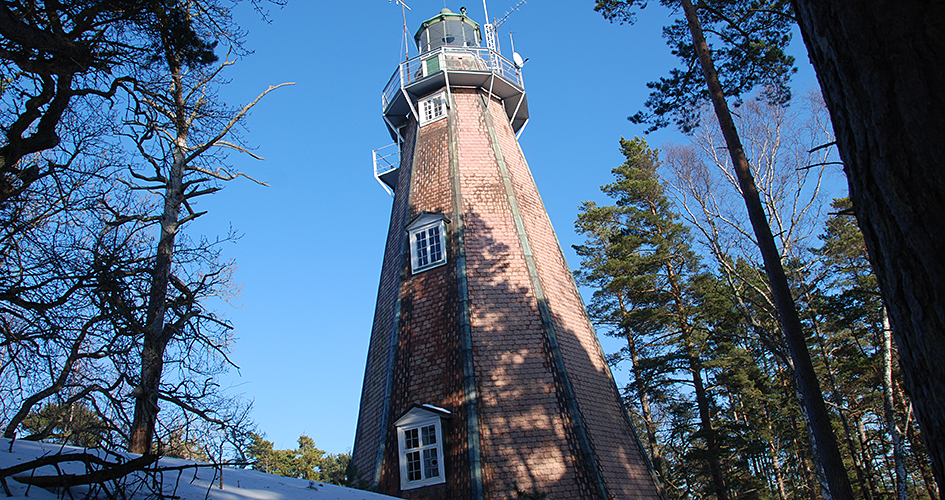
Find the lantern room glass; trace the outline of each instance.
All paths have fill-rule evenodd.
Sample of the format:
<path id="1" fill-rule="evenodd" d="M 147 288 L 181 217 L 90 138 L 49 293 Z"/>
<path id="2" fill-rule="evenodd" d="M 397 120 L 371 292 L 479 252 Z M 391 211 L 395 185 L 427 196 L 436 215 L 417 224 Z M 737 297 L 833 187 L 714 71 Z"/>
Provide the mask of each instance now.
<path id="1" fill-rule="evenodd" d="M 434 23 L 430 25 L 420 33 L 418 41 L 418 47 L 422 54 L 444 46 L 453 47 L 479 47 L 479 34 L 477 29 L 468 23 L 461 20 L 457 15 L 457 19 L 447 19 Z"/>

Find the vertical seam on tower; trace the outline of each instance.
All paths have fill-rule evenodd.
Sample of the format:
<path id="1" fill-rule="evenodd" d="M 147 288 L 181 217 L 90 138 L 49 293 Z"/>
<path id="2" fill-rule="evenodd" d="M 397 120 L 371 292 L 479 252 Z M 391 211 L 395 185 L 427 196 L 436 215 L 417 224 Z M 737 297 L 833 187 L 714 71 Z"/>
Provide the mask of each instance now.
<path id="1" fill-rule="evenodd" d="M 551 316 L 524 225 L 510 177 L 501 149 L 490 112 L 484 96 L 480 94 L 480 98 L 483 102 L 482 112 L 499 169 L 517 233 L 520 241 L 538 304 L 543 328 L 546 335 L 556 371 L 563 390 L 567 407 L 575 429 L 582 452 L 589 463 L 586 465 L 599 496 L 603 499 L 609 498 L 593 448 L 586 430 L 577 400 L 567 374 Z"/>
<path id="2" fill-rule="evenodd" d="M 413 193 L 415 166 L 417 155 L 416 147 L 419 140 L 420 131 L 419 124 L 417 124 L 411 149 L 410 180 L 408 184 L 402 225 L 399 230 L 402 246 L 399 263 L 398 291 L 392 315 L 391 335 L 388 350 L 387 380 L 386 380 L 379 435 L 379 442 L 375 468 L 374 487 L 378 486 L 382 475 L 384 455 L 386 451 L 386 442 L 389 431 L 388 426 L 393 387 L 394 367 L 396 360 L 397 344 L 399 340 L 400 320 L 400 310 L 404 294 L 406 277 L 405 270 L 406 256 L 409 252 L 408 239 L 403 236 L 403 231 L 410 217 L 410 210 Z"/>
<path id="3" fill-rule="evenodd" d="M 636 431 L 630 415 L 624 402 L 620 396 L 616 382 L 609 364 L 605 363 L 606 372 L 613 385 L 620 412 L 626 422 L 630 437 L 637 445 L 661 499 L 667 498 L 661 481 L 656 472 L 648 453 Z M 591 320 L 573 274 L 567 264 L 564 252 L 551 224 L 550 217 L 544 212 L 556 242 L 562 261 L 565 265 L 579 303 L 584 317 L 589 326 L 596 344 L 601 353 L 604 352 L 597 335 L 596 330 Z M 531 174 L 529 166 L 519 143 L 515 141 L 526 170 Z M 540 201 L 541 199 L 540 193 L 536 193 Z"/>
<path id="4" fill-rule="evenodd" d="M 463 381 L 467 414 L 467 444 L 469 453 L 472 496 L 473 500 L 481 500 L 484 496 L 480 445 L 478 403 L 478 394 L 475 381 L 475 369 L 473 361 L 472 336 L 467 276 L 462 194 L 461 190 L 457 139 L 455 106 L 451 107 L 448 118 L 450 181 L 451 181 L 455 250 L 455 258 L 459 299 L 461 354 L 463 369 Z"/>

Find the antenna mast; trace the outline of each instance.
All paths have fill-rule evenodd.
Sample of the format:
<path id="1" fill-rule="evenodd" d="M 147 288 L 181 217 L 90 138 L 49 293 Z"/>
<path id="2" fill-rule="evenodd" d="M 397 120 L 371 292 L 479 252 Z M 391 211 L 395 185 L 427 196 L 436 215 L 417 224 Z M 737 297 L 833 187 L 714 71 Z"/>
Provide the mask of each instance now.
<path id="1" fill-rule="evenodd" d="M 483 0 L 483 4 L 485 16 L 486 24 L 484 25 L 486 46 L 492 52 L 497 52 L 496 28 L 494 24 L 491 23 L 489 18 L 486 0 Z"/>
<path id="2" fill-rule="evenodd" d="M 497 30 L 508 18 L 511 14 L 519 9 L 522 5 L 526 3 L 526 0 L 521 0 L 500 19 L 496 20 L 494 19 L 490 22 L 486 5 L 486 0 L 483 0 L 484 9 L 486 17 L 485 32 L 486 45 L 492 52 L 500 53 L 497 37 Z"/>
<path id="3" fill-rule="evenodd" d="M 411 10 L 409 6 L 402 0 L 395 0 L 395 3 L 402 6 L 403 20 L 403 33 L 405 48 L 405 61 L 409 59 L 409 44 L 407 27 L 406 18 L 406 10 Z"/>

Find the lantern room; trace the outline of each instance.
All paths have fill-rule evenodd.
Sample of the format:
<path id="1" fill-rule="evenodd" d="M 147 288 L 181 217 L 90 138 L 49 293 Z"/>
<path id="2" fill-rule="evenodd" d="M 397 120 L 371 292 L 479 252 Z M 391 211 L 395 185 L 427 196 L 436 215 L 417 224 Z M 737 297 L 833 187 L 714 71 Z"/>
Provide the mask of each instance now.
<path id="1" fill-rule="evenodd" d="M 478 24 L 465 15 L 465 12 L 459 14 L 451 12 L 448 8 L 443 8 L 438 15 L 422 23 L 415 36 L 415 40 L 419 50 L 423 54 L 441 47 L 479 47 L 481 39 L 481 32 Z"/>

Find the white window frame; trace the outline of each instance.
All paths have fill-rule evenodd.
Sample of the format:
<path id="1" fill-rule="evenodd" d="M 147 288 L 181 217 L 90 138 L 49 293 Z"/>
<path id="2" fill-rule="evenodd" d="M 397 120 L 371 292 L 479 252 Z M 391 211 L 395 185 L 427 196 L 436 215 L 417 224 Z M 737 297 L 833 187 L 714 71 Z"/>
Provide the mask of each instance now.
<path id="1" fill-rule="evenodd" d="M 442 427 L 442 418 L 435 413 L 418 408 L 414 408 L 395 423 L 397 433 L 401 484 L 401 490 L 408 490 L 438 484 L 445 483 L 444 450 Z M 421 478 L 412 480 L 408 480 L 408 454 L 419 454 Z M 434 465 L 436 475 L 428 474 L 429 470 L 425 461 L 425 451 L 433 451 L 436 461 Z M 424 445 L 423 438 L 423 428 L 434 427 L 435 442 Z M 407 433 L 415 431 L 418 441 L 418 446 L 407 448 Z"/>
<path id="2" fill-rule="evenodd" d="M 447 264 L 447 247 L 445 217 L 437 214 L 423 213 L 407 226 L 409 239 L 412 275 L 423 271 Z M 439 258 L 435 260 L 429 251 L 433 248 L 439 248 Z M 424 241 L 427 245 L 421 245 Z"/>
<path id="3" fill-rule="evenodd" d="M 447 114 L 447 97 L 445 92 L 439 92 L 430 96 L 422 98 L 418 104 L 418 111 L 420 115 L 418 118 L 421 126 L 446 118 Z"/>

